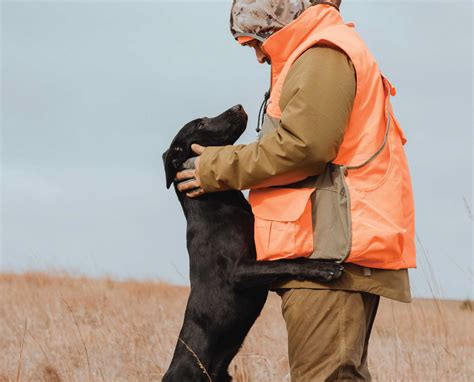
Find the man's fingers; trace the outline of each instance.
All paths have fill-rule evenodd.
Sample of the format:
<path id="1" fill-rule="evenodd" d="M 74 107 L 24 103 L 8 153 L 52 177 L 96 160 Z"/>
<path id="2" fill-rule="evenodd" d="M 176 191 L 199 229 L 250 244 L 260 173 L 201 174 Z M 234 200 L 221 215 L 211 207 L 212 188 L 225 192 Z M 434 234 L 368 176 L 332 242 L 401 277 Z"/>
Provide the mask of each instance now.
<path id="1" fill-rule="evenodd" d="M 202 188 L 199 188 L 191 192 L 185 194 L 189 197 L 192 198 L 198 197 L 206 193 L 204 191 Z"/>
<path id="2" fill-rule="evenodd" d="M 188 170 L 183 170 L 177 173 L 175 179 L 175 180 L 180 181 L 188 179 L 195 178 L 195 170 L 193 169 L 186 169 Z"/>
<path id="3" fill-rule="evenodd" d="M 188 191 L 199 188 L 200 187 L 200 183 L 196 180 L 195 179 L 191 179 L 180 183 L 178 183 L 177 187 L 180 192 Z"/>
<path id="4" fill-rule="evenodd" d="M 201 155 L 205 148 L 205 147 L 198 144 L 192 144 L 191 147 L 192 151 L 197 154 L 200 155 Z"/>
<path id="5" fill-rule="evenodd" d="M 187 167 L 189 168 L 179 171 L 176 175 L 174 180 L 178 182 L 177 187 L 178 191 L 182 192 L 186 192 L 187 196 L 192 198 L 200 196 L 206 193 L 202 190 L 200 181 L 198 175 L 197 169 L 188 167 L 194 167 L 195 164 L 198 168 L 199 157 L 194 157 L 187 160 L 184 165 L 185 169 Z M 204 149 L 204 147 L 197 144 L 193 144 L 192 148 L 195 153 L 199 155 Z"/>
<path id="6" fill-rule="evenodd" d="M 195 162 L 198 157 L 194 157 L 187 159 L 183 164 L 183 169 L 195 169 Z"/>

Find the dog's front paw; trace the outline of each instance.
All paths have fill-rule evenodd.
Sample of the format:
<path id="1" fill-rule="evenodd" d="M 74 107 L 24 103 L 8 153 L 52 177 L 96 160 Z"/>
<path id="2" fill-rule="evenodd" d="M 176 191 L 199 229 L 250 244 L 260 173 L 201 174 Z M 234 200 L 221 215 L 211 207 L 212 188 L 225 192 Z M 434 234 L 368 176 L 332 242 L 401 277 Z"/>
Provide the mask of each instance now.
<path id="1" fill-rule="evenodd" d="M 344 268 L 342 265 L 338 264 L 328 264 L 328 269 L 324 270 L 322 270 L 323 276 L 324 279 L 322 281 L 328 282 L 339 279 L 342 276 Z"/>
<path id="2" fill-rule="evenodd" d="M 310 269 L 308 269 L 309 273 L 305 274 L 301 274 L 298 278 L 301 280 L 310 280 L 322 282 L 328 282 L 339 279 L 342 276 L 344 268 L 341 264 L 328 262 L 316 261 L 313 260 Z"/>

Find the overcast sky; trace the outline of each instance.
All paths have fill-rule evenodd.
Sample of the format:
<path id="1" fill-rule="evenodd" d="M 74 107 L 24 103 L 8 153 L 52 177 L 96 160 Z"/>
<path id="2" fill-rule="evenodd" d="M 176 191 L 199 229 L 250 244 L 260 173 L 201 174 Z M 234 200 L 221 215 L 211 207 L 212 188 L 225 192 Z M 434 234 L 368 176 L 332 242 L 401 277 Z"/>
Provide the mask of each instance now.
<path id="1" fill-rule="evenodd" d="M 183 284 L 188 282 L 188 260 L 184 242 L 185 221 L 174 192 L 166 190 L 161 155 L 179 128 L 189 120 L 205 115 L 212 116 L 237 103 L 242 103 L 250 115 L 249 127 L 240 142 L 249 142 L 255 139 L 254 127 L 259 104 L 268 84 L 270 68 L 257 64 L 250 49 L 241 47 L 232 40 L 228 26 L 230 1 L 206 2 L 119 2 L 61 1 L 49 2 L 3 1 L 1 25 L 2 103 L 2 241 L 1 266 L 4 271 L 18 271 L 55 269 L 90 275 L 159 279 Z M 419 269 L 410 273 L 414 295 L 473 299 L 472 114 L 472 2 L 373 2 L 345 0 L 342 13 L 346 21 L 353 21 L 373 52 L 382 70 L 399 91 L 394 103 L 395 111 L 408 138 L 407 149 L 415 190 Z"/>

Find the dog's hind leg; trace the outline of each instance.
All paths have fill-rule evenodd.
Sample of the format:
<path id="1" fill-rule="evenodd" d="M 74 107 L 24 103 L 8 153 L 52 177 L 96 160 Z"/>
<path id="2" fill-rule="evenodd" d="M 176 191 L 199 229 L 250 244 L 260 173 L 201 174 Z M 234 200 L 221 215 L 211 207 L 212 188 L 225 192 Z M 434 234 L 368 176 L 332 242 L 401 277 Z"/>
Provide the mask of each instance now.
<path id="1" fill-rule="evenodd" d="M 343 266 L 338 263 L 301 258 L 301 259 L 284 260 L 252 262 L 242 262 L 238 264 L 233 273 L 231 281 L 237 288 L 246 288 L 262 286 L 267 286 L 273 283 L 289 279 L 306 280 L 310 280 L 322 282 L 329 282 L 339 278 L 342 274 Z"/>

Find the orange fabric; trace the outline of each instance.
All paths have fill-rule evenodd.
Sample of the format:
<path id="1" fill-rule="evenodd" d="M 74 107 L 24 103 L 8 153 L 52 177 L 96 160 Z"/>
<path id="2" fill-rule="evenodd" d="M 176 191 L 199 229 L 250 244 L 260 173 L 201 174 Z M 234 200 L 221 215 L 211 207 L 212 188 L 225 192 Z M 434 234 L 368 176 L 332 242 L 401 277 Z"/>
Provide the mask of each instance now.
<path id="1" fill-rule="evenodd" d="M 239 36 L 238 38 L 237 36 L 237 41 L 241 44 L 243 45 L 244 44 L 250 41 L 254 40 L 254 38 L 249 36 Z"/>
<path id="2" fill-rule="evenodd" d="M 255 241 L 257 253 L 257 260 L 272 260 L 293 258 L 309 256 L 313 250 L 312 211 L 310 197 L 315 190 L 313 188 L 295 189 L 270 187 L 265 189 L 253 190 L 250 194 L 249 199 L 255 218 Z"/>
<path id="3" fill-rule="evenodd" d="M 385 83 L 375 60 L 362 40 L 355 30 L 353 24 L 344 24 L 338 12 L 332 7 L 319 5 L 309 8 L 299 18 L 268 38 L 263 46 L 272 61 L 271 92 L 267 113 L 274 118 L 280 118 L 281 113 L 279 101 L 284 80 L 292 64 L 304 51 L 317 44 L 331 45 L 344 51 L 350 58 L 356 71 L 357 81 L 357 90 L 351 117 L 334 163 L 346 166 L 358 165 L 373 155 L 383 142 L 388 115 L 386 111 L 388 105 L 391 122 L 387 143 L 381 153 L 367 165 L 359 169 L 349 170 L 346 179 L 350 194 L 352 226 L 352 247 L 347 261 L 361 266 L 386 269 L 412 268 L 416 266 L 416 254 L 414 238 L 414 208 L 412 187 L 408 166 L 403 146 L 407 140 L 393 113 L 387 94 L 395 95 L 395 90 L 387 80 Z"/>

